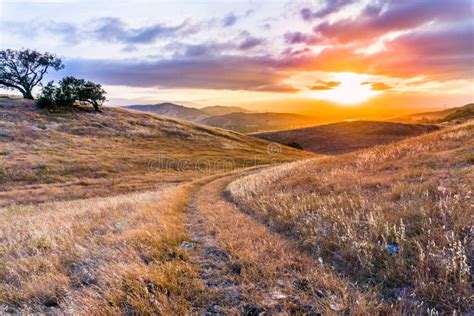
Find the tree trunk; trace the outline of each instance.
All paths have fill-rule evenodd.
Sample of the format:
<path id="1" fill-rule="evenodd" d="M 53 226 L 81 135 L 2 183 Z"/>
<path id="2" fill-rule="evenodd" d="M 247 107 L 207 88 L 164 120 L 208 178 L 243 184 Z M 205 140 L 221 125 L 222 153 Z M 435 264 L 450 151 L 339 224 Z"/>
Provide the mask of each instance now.
<path id="1" fill-rule="evenodd" d="M 93 102 L 93 106 L 95 110 L 95 111 L 100 112 L 101 112 L 99 105 L 97 102 Z"/>
<path id="2" fill-rule="evenodd" d="M 24 100 L 25 99 L 34 100 L 34 98 L 31 91 L 26 90 L 25 92 L 22 92 Z"/>

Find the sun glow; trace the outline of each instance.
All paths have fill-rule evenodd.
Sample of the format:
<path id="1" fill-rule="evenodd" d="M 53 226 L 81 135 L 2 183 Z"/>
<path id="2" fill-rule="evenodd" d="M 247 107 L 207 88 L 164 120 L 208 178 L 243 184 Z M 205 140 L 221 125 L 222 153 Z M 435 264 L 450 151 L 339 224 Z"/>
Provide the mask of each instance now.
<path id="1" fill-rule="evenodd" d="M 339 82 L 339 85 L 329 90 L 317 91 L 310 91 L 310 97 L 318 99 L 323 99 L 345 105 L 355 105 L 366 101 L 380 94 L 382 92 L 372 90 L 372 86 L 369 84 L 364 84 L 368 81 L 368 76 L 351 73 L 334 74 L 334 81 Z"/>

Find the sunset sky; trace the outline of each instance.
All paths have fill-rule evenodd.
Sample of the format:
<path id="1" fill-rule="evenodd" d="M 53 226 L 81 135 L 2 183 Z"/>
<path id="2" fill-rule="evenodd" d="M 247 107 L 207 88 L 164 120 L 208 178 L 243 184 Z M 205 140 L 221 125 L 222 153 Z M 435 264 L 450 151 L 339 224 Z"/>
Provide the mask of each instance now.
<path id="1" fill-rule="evenodd" d="M 356 1 L 346 0 L 292 1 L 15 1 L 0 0 L 0 48 L 29 48 L 53 52 L 63 59 L 67 68 L 49 77 L 57 80 L 66 75 L 73 75 L 102 83 L 108 92 L 109 105 L 117 105 L 173 101 L 195 106 L 216 105 L 237 105 L 272 111 L 314 113 L 330 103 L 347 107 L 366 106 L 373 108 L 411 110 L 457 106 L 474 101 L 474 35 L 473 2 L 469 0 L 405 0 Z"/>

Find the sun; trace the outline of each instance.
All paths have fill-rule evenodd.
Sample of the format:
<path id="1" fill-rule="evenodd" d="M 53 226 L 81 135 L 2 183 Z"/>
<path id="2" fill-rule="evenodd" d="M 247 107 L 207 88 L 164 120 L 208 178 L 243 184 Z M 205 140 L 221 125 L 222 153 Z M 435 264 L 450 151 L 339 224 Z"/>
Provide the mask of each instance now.
<path id="1" fill-rule="evenodd" d="M 374 91 L 370 84 L 362 84 L 368 80 L 368 76 L 352 73 L 339 73 L 334 75 L 332 81 L 340 83 L 336 86 L 327 90 L 310 91 L 310 97 L 317 99 L 322 99 L 345 105 L 356 105 L 365 102 L 381 93 L 380 91 Z"/>

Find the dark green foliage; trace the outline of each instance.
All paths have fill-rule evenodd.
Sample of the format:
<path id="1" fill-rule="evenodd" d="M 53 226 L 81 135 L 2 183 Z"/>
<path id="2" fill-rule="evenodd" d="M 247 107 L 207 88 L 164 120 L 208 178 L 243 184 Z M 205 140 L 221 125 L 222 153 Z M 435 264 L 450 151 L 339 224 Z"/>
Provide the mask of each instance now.
<path id="1" fill-rule="evenodd" d="M 36 105 L 41 108 L 43 108 L 52 109 L 56 107 L 56 100 L 57 88 L 54 86 L 52 81 L 51 81 L 45 86 L 44 86 L 40 95 L 36 102 Z"/>
<path id="2" fill-rule="evenodd" d="M 17 51 L 8 49 L 0 51 L 0 86 L 9 89 L 15 89 L 21 92 L 25 99 L 34 99 L 32 93 L 32 89 L 40 83 L 44 76 L 51 68 L 57 71 L 64 68 L 62 61 L 53 54 L 47 53 L 40 53 L 34 50 L 19 50 Z"/>
<path id="3" fill-rule="evenodd" d="M 285 145 L 296 149 L 303 150 L 304 150 L 303 146 L 296 142 L 290 142 Z"/>
<path id="4" fill-rule="evenodd" d="M 101 85 L 82 79 L 78 79 L 70 76 L 62 79 L 56 87 L 51 81 L 45 86 L 44 86 L 37 102 L 37 105 L 42 108 L 54 109 L 57 108 L 71 108 L 77 105 L 86 105 L 84 104 L 92 105 L 96 111 L 100 111 L 100 108 L 106 99 L 105 96 L 106 92 L 102 89 Z"/>

